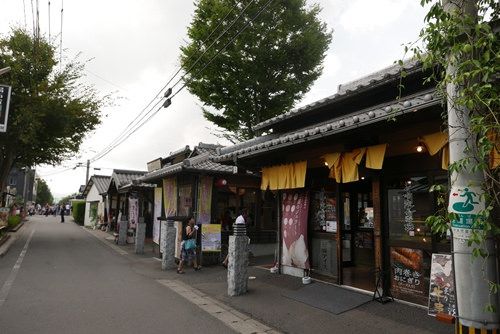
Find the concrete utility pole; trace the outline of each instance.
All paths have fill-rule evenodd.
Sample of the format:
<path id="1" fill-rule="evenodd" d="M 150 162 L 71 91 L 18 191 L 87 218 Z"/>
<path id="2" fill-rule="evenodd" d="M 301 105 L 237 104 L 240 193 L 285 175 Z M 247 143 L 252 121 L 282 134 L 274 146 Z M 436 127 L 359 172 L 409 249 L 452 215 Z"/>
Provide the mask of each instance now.
<path id="1" fill-rule="evenodd" d="M 455 333 L 469 333 L 476 329 L 487 332 L 500 328 L 498 295 L 490 293 L 489 282 L 498 282 L 495 243 L 493 238 L 487 238 L 482 246 L 476 245 L 468 246 L 468 242 L 472 230 L 472 225 L 479 212 L 484 209 L 484 200 L 481 196 L 483 192 L 481 187 L 485 180 L 481 170 L 472 170 L 476 162 L 472 159 L 461 171 L 451 173 L 450 177 L 451 181 L 450 198 L 448 211 L 458 214 L 459 219 L 452 222 L 453 242 L 453 254 L 458 311 L 458 322 Z M 450 163 L 456 162 L 469 157 L 475 157 L 477 152 L 475 135 L 470 130 L 470 111 L 463 106 L 456 105 L 455 101 L 459 95 L 461 87 L 450 82 L 447 86 L 447 99 Z M 469 15 L 475 17 L 477 13 L 476 1 L 470 0 L 444 0 L 443 4 L 446 11 L 454 15 Z M 460 60 L 450 53 L 447 71 L 447 76 L 455 77 Z M 473 258 L 472 250 L 480 246 L 488 255 L 486 259 L 481 258 Z M 496 311 L 490 312 L 485 310 L 486 305 L 492 305 Z"/>
<path id="2" fill-rule="evenodd" d="M 89 178 L 90 161 L 91 160 L 87 160 L 86 171 L 86 180 L 85 185 L 87 185 Z"/>

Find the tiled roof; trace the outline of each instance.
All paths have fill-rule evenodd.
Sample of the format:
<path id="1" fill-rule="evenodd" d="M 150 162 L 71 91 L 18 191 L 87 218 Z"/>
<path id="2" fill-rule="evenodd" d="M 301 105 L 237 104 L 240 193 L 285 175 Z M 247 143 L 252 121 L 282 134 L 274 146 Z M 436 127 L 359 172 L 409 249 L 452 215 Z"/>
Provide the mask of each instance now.
<path id="1" fill-rule="evenodd" d="M 311 111 L 326 105 L 353 95 L 359 94 L 367 90 L 375 87 L 388 81 L 396 80 L 400 78 L 401 66 L 396 64 L 361 78 L 345 84 L 339 85 L 338 92 L 335 94 L 307 105 L 284 113 L 257 124 L 254 128 L 256 130 L 263 130 L 271 128 L 275 124 L 280 122 L 286 119 L 290 119 L 294 117 Z M 417 61 L 412 60 L 404 63 L 402 67 L 406 72 L 411 73 L 420 70 L 421 66 Z"/>
<path id="2" fill-rule="evenodd" d="M 97 190 L 98 190 L 99 194 L 103 194 L 107 192 L 111 178 L 110 176 L 95 175 L 91 177 L 91 178 L 96 186 Z"/>
<path id="3" fill-rule="evenodd" d="M 144 182 L 162 178 L 166 176 L 178 173 L 184 171 L 204 172 L 213 173 L 235 173 L 237 167 L 220 164 L 211 160 L 214 156 L 213 154 L 209 152 L 204 153 L 193 157 L 188 158 L 181 162 L 171 165 L 166 166 L 158 170 L 148 173 L 139 179 L 139 181 Z"/>
<path id="4" fill-rule="evenodd" d="M 118 190 L 123 187 L 131 183 L 135 180 L 141 177 L 148 172 L 144 171 L 124 170 L 114 170 L 112 175 L 111 177 L 115 184 Z"/>
<path id="5" fill-rule="evenodd" d="M 248 156 L 294 144 L 340 133 L 359 127 L 386 120 L 401 115 L 412 112 L 442 103 L 442 97 L 438 96 L 433 88 L 391 103 L 387 103 L 357 111 L 350 114 L 337 117 L 325 122 L 316 125 L 280 135 L 279 137 L 265 136 L 266 141 L 252 141 L 251 145 L 245 145 L 226 148 L 224 151 L 220 149 L 220 154 L 212 159 L 215 161 L 230 161 L 235 157 Z"/>

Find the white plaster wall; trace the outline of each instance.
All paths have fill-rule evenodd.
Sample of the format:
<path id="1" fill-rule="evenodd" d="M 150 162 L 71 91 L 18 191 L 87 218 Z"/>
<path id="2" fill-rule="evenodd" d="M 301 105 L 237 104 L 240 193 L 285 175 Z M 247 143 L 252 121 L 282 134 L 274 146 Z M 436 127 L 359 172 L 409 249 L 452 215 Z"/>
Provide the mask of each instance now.
<path id="1" fill-rule="evenodd" d="M 101 203 L 102 201 L 102 196 L 99 194 L 97 189 L 95 185 L 92 185 L 92 186 L 86 198 L 85 212 L 84 225 L 87 226 L 91 226 L 90 213 L 90 202 L 97 202 Z"/>

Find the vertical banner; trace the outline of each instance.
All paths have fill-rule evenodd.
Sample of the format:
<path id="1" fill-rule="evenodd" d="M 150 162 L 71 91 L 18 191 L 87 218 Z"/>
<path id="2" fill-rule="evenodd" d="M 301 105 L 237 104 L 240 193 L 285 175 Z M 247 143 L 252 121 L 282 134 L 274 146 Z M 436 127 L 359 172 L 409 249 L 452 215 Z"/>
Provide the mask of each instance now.
<path id="1" fill-rule="evenodd" d="M 451 254 L 432 254 L 429 295 L 428 315 L 434 316 L 438 313 L 446 313 L 453 316 L 457 316 L 455 293 L 454 275 L 453 271 L 452 258 Z"/>
<path id="2" fill-rule="evenodd" d="M 202 176 L 199 180 L 198 190 L 197 213 L 197 224 L 210 224 L 211 218 L 212 193 L 213 178 L 209 176 Z"/>
<path id="3" fill-rule="evenodd" d="M 202 232 L 201 238 L 202 244 L 202 251 L 207 252 L 221 252 L 221 224 L 207 224 L 202 226 L 201 230 Z"/>
<path id="4" fill-rule="evenodd" d="M 283 242 L 282 263 L 284 265 L 306 269 L 310 269 L 307 240 L 309 199 L 309 196 L 307 192 L 288 191 L 283 193 L 282 206 L 282 238 Z"/>
<path id="5" fill-rule="evenodd" d="M 176 177 L 168 178 L 163 180 L 163 187 L 164 203 L 165 217 L 171 216 L 175 216 L 177 213 L 177 186 Z"/>
<path id="6" fill-rule="evenodd" d="M 153 242 L 159 245 L 160 243 L 160 222 L 158 219 L 159 216 L 161 216 L 162 200 L 162 188 L 160 187 L 156 187 L 154 191 L 154 216 L 153 223 L 154 221 L 153 228 Z"/>
<path id="7" fill-rule="evenodd" d="M 129 221 L 129 228 L 136 228 L 137 226 L 138 219 L 139 213 L 139 206 L 138 199 L 134 198 L 129 198 L 129 215 L 128 213 Z"/>

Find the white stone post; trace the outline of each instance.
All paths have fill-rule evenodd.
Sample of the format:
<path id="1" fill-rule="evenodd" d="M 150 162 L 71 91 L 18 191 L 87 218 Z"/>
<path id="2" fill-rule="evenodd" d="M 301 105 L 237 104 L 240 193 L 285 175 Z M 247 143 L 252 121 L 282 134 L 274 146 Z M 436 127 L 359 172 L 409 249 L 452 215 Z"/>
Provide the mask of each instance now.
<path id="1" fill-rule="evenodd" d="M 140 216 L 138 223 L 136 227 L 135 242 L 135 253 L 138 254 L 143 254 L 144 252 L 145 235 L 146 231 L 146 225 L 144 222 L 144 218 Z"/>
<path id="2" fill-rule="evenodd" d="M 163 242 L 160 243 L 163 245 L 163 249 L 161 250 L 162 254 L 162 270 L 172 269 L 176 268 L 175 257 L 175 246 L 176 230 L 174 226 L 174 221 L 170 220 L 165 221 L 161 221 L 161 228 L 165 230 L 165 233 L 162 233 L 162 238 L 164 238 Z"/>
<path id="3" fill-rule="evenodd" d="M 118 241 L 118 245 L 125 245 L 126 243 L 127 233 L 128 223 L 127 216 L 123 215 L 122 215 L 121 219 L 119 222 L 119 230 Z"/>
<path id="4" fill-rule="evenodd" d="M 244 294 L 247 292 L 248 284 L 248 249 L 249 239 L 246 235 L 246 228 L 244 224 L 233 224 L 234 235 L 229 237 L 228 260 L 228 274 L 227 278 L 228 286 L 228 296 L 236 296 Z"/>

